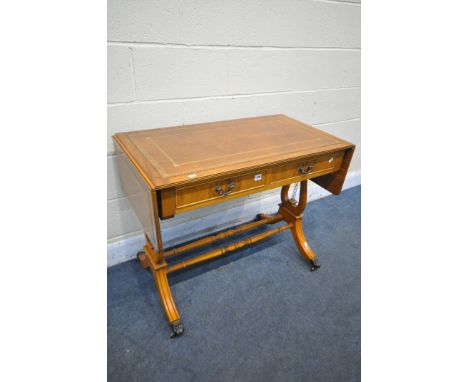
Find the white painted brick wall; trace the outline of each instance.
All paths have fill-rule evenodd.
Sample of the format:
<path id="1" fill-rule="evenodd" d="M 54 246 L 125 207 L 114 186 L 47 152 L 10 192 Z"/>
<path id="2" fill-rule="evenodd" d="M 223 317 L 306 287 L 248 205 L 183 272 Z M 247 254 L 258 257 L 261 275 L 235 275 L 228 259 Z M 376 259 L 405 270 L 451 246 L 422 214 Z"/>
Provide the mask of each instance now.
<path id="1" fill-rule="evenodd" d="M 133 245 L 140 245 L 141 231 L 135 216 L 121 189 L 116 172 L 114 148 L 111 137 L 116 132 L 282 113 L 316 126 L 358 145 L 350 168 L 359 180 L 360 168 L 360 1 L 318 0 L 138 0 L 108 0 L 108 217 L 109 265 L 131 257 L 134 253 L 124 253 Z M 178 235 L 187 238 L 193 237 L 195 226 L 202 226 L 209 230 L 216 226 L 216 222 L 227 225 L 247 219 L 262 209 L 274 208 L 277 198 L 274 190 L 263 194 L 229 202 L 227 212 L 221 212 L 219 205 L 190 212 L 164 222 L 165 238 L 172 243 Z M 311 198 L 326 195 L 317 188 L 310 191 Z"/>
<path id="2" fill-rule="evenodd" d="M 360 47 L 360 7 L 354 4 L 307 0 L 179 0 L 141 0 L 137 1 L 121 0 L 109 0 L 108 40 L 113 41 L 148 42 L 164 44 L 207 45 L 303 47 L 329 47 L 352 48 Z"/>
<path id="3" fill-rule="evenodd" d="M 135 98 L 134 83 L 132 72 L 132 66 L 131 51 L 128 47 L 120 46 L 108 46 L 108 77 L 107 81 L 108 85 L 108 103 L 117 102 L 122 102 L 133 101 Z"/>
<path id="4" fill-rule="evenodd" d="M 156 100 L 206 96 L 223 95 L 227 94 L 227 64 L 226 51 L 214 49 L 147 47 L 133 47 L 135 78 L 138 100 Z"/>

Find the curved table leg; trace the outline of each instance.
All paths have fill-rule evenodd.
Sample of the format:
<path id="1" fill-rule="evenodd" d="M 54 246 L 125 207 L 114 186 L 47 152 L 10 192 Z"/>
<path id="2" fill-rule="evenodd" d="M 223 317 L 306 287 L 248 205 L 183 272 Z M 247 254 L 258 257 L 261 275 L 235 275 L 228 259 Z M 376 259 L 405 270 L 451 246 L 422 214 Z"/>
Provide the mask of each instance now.
<path id="1" fill-rule="evenodd" d="M 302 226 L 302 214 L 306 206 L 307 200 L 307 184 L 308 180 L 301 181 L 299 202 L 297 204 L 292 202 L 288 197 L 288 193 L 290 185 L 283 186 L 281 192 L 281 202 L 279 212 L 288 223 L 292 223 L 291 231 L 293 236 L 293 238 L 300 253 L 305 259 L 311 263 L 311 271 L 317 270 L 320 266 L 315 254 L 307 243 Z"/>
<path id="2" fill-rule="evenodd" d="M 163 261 L 159 263 L 156 260 L 156 256 L 149 243 L 144 248 L 144 252 L 139 252 L 137 256 L 140 263 L 144 268 L 150 267 L 152 271 L 155 282 L 166 318 L 171 328 L 171 338 L 181 336 L 184 331 L 184 327 L 174 301 L 170 288 L 168 280 L 166 267 L 167 263 Z"/>
<path id="3" fill-rule="evenodd" d="M 184 328 L 179 314 L 174 302 L 170 289 L 167 276 L 166 270 L 165 266 L 153 272 L 154 277 L 159 294 L 161 302 L 165 312 L 167 320 L 172 329 L 171 337 L 176 337 L 182 335 L 184 331 Z"/>

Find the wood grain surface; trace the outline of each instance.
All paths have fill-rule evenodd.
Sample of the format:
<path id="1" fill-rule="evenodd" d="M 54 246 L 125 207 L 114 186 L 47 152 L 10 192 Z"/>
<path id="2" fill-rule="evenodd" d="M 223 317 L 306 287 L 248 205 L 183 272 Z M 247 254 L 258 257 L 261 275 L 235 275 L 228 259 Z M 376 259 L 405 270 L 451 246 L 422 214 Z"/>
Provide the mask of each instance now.
<path id="1" fill-rule="evenodd" d="M 228 174 L 292 160 L 312 155 L 340 150 L 355 146 L 348 142 L 305 124 L 284 115 L 269 116 L 208 123 L 121 133 L 116 134 L 113 138 L 127 154 L 152 188 L 158 189 L 208 178 L 224 173 Z"/>

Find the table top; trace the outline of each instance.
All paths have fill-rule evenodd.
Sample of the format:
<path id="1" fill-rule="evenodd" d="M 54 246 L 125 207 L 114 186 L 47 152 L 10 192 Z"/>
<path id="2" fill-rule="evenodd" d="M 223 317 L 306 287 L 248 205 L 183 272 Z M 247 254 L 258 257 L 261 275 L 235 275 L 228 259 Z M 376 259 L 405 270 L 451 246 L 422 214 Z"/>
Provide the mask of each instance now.
<path id="1" fill-rule="evenodd" d="M 228 174 L 246 169 L 255 168 L 316 154 L 321 154 L 351 147 L 353 144 L 293 119 L 284 115 L 274 115 L 262 117 L 240 119 L 191 125 L 118 133 L 113 137 L 147 181 L 151 187 L 157 189 L 219 175 L 224 173 Z"/>

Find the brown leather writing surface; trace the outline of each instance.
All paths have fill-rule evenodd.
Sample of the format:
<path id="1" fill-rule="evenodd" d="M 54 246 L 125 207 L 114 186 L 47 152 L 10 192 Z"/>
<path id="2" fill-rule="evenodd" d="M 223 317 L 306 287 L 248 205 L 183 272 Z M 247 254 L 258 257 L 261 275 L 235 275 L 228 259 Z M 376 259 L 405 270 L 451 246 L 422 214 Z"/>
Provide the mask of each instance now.
<path id="1" fill-rule="evenodd" d="M 221 174 L 234 172 L 289 160 L 304 156 L 352 147 L 350 143 L 283 115 L 270 116 L 156 129 L 115 134 L 114 138 L 121 146 L 151 186 L 155 188 L 162 188 L 179 183 L 183 183 Z"/>

